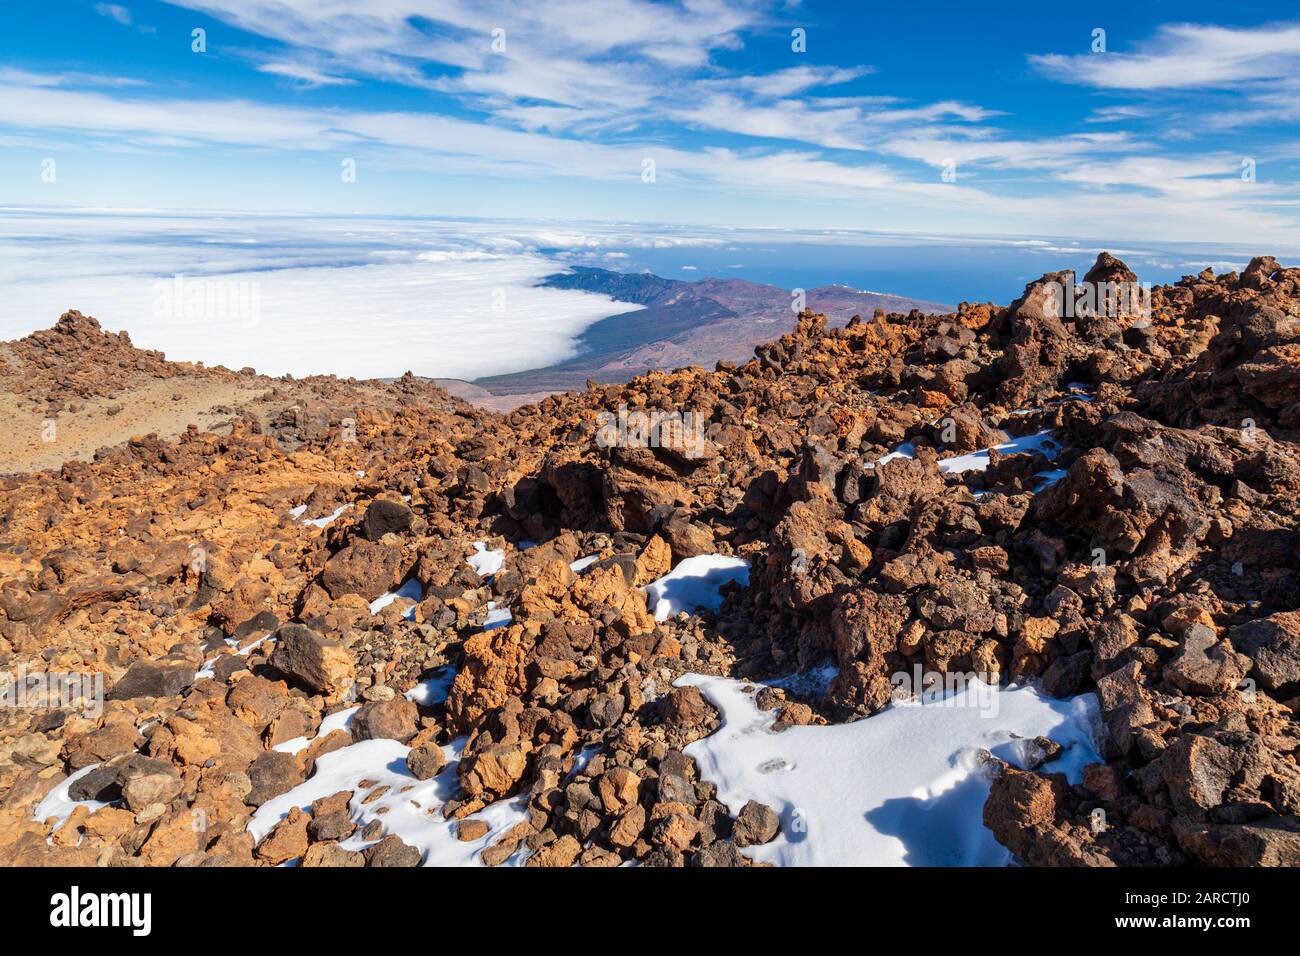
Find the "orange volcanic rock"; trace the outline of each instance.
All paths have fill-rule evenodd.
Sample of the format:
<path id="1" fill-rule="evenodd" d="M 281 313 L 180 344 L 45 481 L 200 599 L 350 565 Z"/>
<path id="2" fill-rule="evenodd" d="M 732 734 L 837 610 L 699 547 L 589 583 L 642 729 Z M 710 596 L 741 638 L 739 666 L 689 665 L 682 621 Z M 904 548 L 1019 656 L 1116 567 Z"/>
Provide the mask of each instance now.
<path id="1" fill-rule="evenodd" d="M 0 709 L 0 862 L 272 864 L 299 857 L 312 866 L 410 863 L 414 849 L 397 839 L 354 857 L 336 847 L 347 822 L 325 811 L 292 815 L 255 846 L 246 828 L 251 811 L 315 773 L 315 759 L 366 736 L 408 740 L 417 777 L 441 771 L 444 745 L 464 736 L 456 796 L 435 811 L 481 837 L 472 813 L 498 799 L 519 797 L 527 817 L 481 853 L 492 864 L 523 852 L 536 864 L 744 864 L 738 845 L 771 838 L 772 810 L 723 806 L 680 748 L 716 729 L 719 718 L 695 688 L 672 686 L 685 670 L 758 679 L 834 663 L 838 672 L 824 695 L 760 690 L 754 699 L 788 725 L 865 718 L 892 699 L 891 676 L 913 668 L 1037 679 L 1048 694 L 1097 693 L 1106 761 L 1069 789 L 1050 773 L 1059 745 L 1038 741 L 1045 762 L 1035 770 L 1001 769 L 984 817 L 1022 862 L 1043 865 L 1298 863 L 1300 650 L 1294 618 L 1300 586 L 1300 273 L 1262 256 L 1240 275 L 1203 272 L 1107 311 L 1061 311 L 1057 291 L 1135 282 L 1125 264 L 1105 254 L 1088 274 L 1049 273 L 1007 307 L 964 303 L 954 315 L 881 314 L 834 328 L 812 313 L 747 361 L 662 372 L 552 396 L 502 415 L 475 409 L 411 374 L 389 382 L 275 378 L 169 362 L 71 311 L 53 328 L 0 347 L 0 390 L 21 425 L 0 452 L 0 668 L 102 677 L 103 709 L 62 705 Z M 641 589 L 682 560 L 706 553 L 744 558 L 750 583 L 723 588 L 721 607 L 655 622 Z M 88 801 L 60 827 L 32 817 L 42 796 L 76 771 L 73 799 Z"/>

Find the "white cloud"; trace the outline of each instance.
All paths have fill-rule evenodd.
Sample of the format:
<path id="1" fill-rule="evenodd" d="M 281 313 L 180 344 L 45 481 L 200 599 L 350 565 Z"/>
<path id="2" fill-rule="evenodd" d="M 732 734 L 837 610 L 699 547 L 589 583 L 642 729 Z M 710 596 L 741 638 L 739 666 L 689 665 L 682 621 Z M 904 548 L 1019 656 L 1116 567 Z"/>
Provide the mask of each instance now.
<path id="1" fill-rule="evenodd" d="M 331 131 L 329 126 L 307 112 L 235 100 L 205 101 L 127 99 L 102 93 L 8 84 L 0 84 L 0 122 L 18 128 L 47 131 L 64 130 L 93 133 L 134 133 L 166 138 L 177 144 L 218 143 L 257 146 L 291 147 L 309 140 L 319 148 L 328 139 L 338 142 L 353 139 Z"/>
<path id="2" fill-rule="evenodd" d="M 1223 156 L 1175 158 L 1148 156 L 1131 156 L 1119 160 L 1085 163 L 1058 174 L 1061 180 L 1093 186 L 1109 188 L 1131 186 L 1174 197 L 1206 199 L 1225 197 L 1262 198 L 1261 194 L 1273 191 L 1265 184 L 1242 182 L 1238 157 Z"/>
<path id="3" fill-rule="evenodd" d="M 40 73 L 12 68 L 0 67 L 0 84 L 13 84 L 21 86 L 44 87 L 54 86 L 114 88 L 149 85 L 144 81 L 134 78 L 70 71 L 59 73 Z"/>
<path id="4" fill-rule="evenodd" d="M 1145 107 L 1129 105 L 1115 105 L 1094 109 L 1090 115 L 1084 118 L 1084 123 L 1107 123 L 1146 118 L 1151 115 L 1151 110 Z"/>
<path id="5" fill-rule="evenodd" d="M 101 15 L 114 20 L 123 25 L 131 25 L 132 21 L 132 16 L 129 9 L 121 5 L 101 2 L 95 4 L 94 10 Z"/>
<path id="6" fill-rule="evenodd" d="M 812 89 L 841 84 L 874 72 L 874 67 L 860 66 L 851 68 L 800 66 L 776 71 L 770 74 L 735 77 L 720 82 L 727 87 L 749 91 L 761 96 L 780 98 L 791 96 Z"/>
<path id="7" fill-rule="evenodd" d="M 408 369 L 420 375 L 472 378 L 554 363 L 574 354 L 574 337 L 586 326 L 614 312 L 636 308 L 587 293 L 535 287 L 537 280 L 556 269 L 555 263 L 532 255 L 503 258 L 426 257 L 414 262 L 331 268 L 291 268 L 184 278 L 123 275 L 100 277 L 65 275 L 51 281 L 24 281 L 6 289 L 7 306 L 0 333 L 6 340 L 48 325 L 73 302 L 111 329 L 127 329 L 139 347 L 160 349 L 172 360 L 200 360 L 236 368 L 251 364 L 265 374 L 334 374 L 367 377 L 397 376 Z M 211 314 L 184 314 L 187 296 L 214 302 Z M 166 309 L 169 292 L 177 310 Z"/>
<path id="8" fill-rule="evenodd" d="M 1048 75 L 1061 81 L 1108 89 L 1157 90 L 1234 87 L 1246 82 L 1294 78 L 1300 68 L 1300 25 L 1275 24 L 1252 28 L 1232 28 L 1184 23 L 1162 26 L 1153 41 L 1140 45 L 1136 53 L 1111 52 L 1068 56 L 1056 54 L 1030 55 L 1030 61 Z"/>
<path id="9" fill-rule="evenodd" d="M 420 66 L 433 63 L 475 70 L 487 69 L 492 60 L 543 63 L 571 72 L 574 64 L 617 55 L 615 67 L 637 65 L 648 80 L 650 68 L 691 68 L 706 65 L 713 50 L 736 48 L 738 31 L 759 23 L 763 16 L 752 4 L 731 0 L 689 0 L 683 3 L 653 3 L 642 0 L 603 0 L 597 11 L 588 0 L 539 0 L 525 5 L 503 0 L 378 0 L 360 6 L 352 0 L 168 0 L 174 4 L 202 11 L 251 32 L 336 61 L 330 73 L 349 71 L 421 86 L 427 80 Z M 492 50 L 495 29 L 504 31 L 505 52 L 498 54 Z"/>
<path id="10" fill-rule="evenodd" d="M 957 102 L 942 102 L 919 107 L 904 107 L 888 109 L 868 109 L 854 105 L 839 105 L 835 99 L 821 99 L 815 106 L 804 100 L 784 99 L 768 104 L 749 104 L 735 96 L 719 94 L 708 97 L 693 108 L 669 110 L 673 118 L 701 127 L 766 138 L 785 139 L 837 149 L 869 150 L 877 148 L 882 132 L 947 118 L 975 122 L 994 115 L 979 107 Z"/>
<path id="11" fill-rule="evenodd" d="M 977 123 L 995 114 L 976 105 L 951 102 L 898 106 L 890 97 L 791 97 L 852 82 L 875 71 L 869 66 L 798 65 L 763 74 L 727 75 L 710 62 L 714 52 L 739 48 L 742 34 L 766 24 L 772 4 L 766 0 L 685 0 L 679 3 L 642 0 L 605 0 L 595 16 L 588 0 L 538 0 L 525 6 L 503 0 L 382 0 L 359 9 L 351 0 L 172 0 L 285 44 L 289 50 L 275 58 L 274 71 L 319 84 L 358 74 L 433 90 L 464 100 L 499 121 L 528 131 L 627 132 L 662 119 L 685 121 L 704 129 L 834 148 L 863 149 L 877 127 L 949 119 Z M 494 50 L 494 31 L 503 31 L 496 39 L 505 46 Z"/>
<path id="12" fill-rule="evenodd" d="M 299 81 L 310 86 L 339 85 L 352 85 L 355 81 L 348 78 L 331 75 L 307 63 L 288 61 L 274 61 L 262 64 L 257 68 L 261 72 L 276 75 Z"/>
<path id="13" fill-rule="evenodd" d="M 1083 133 L 1037 140 L 997 139 L 991 130 L 959 130 L 923 131 L 896 136 L 879 144 L 881 151 L 940 167 L 950 161 L 960 166 L 976 164 L 1002 169 L 1059 169 L 1072 166 L 1088 155 L 1130 148 L 1135 145 L 1127 133 Z"/>
<path id="14" fill-rule="evenodd" d="M 352 112 L 267 106 L 240 100 L 128 100 L 90 92 L 0 85 L 0 123 L 26 129 L 66 130 L 177 146 L 215 144 L 291 149 L 347 151 L 347 155 L 367 155 L 394 168 L 431 169 L 454 172 L 546 175 L 638 183 L 644 158 L 655 159 L 658 180 L 664 184 L 723 183 L 744 188 L 835 195 L 836 191 L 910 187 L 884 168 L 836 164 L 804 150 L 762 154 L 724 149 L 692 151 L 648 143 L 611 145 L 509 129 L 433 114 L 401 112 Z"/>

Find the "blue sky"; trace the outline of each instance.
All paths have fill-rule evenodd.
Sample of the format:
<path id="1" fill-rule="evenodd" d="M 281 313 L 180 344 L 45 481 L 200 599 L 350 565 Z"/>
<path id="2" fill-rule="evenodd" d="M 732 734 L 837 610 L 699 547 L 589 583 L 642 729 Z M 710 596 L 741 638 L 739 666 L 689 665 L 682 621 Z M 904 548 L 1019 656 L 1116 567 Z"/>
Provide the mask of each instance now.
<path id="1" fill-rule="evenodd" d="M 0 42 L 0 205 L 548 218 L 1180 241 L 1300 243 L 1300 22 L 1264 5 L 1187 2 L 971 4 L 601 0 L 371 0 L 186 0 L 116 4 L 50 0 L 8 6 Z M 1095 30 L 1105 30 L 1105 52 L 1092 52 Z M 203 30 L 206 50 L 194 52 L 194 30 Z M 806 49 L 795 51 L 794 30 L 803 30 Z M 345 161 L 355 163 L 355 182 L 342 176 Z"/>

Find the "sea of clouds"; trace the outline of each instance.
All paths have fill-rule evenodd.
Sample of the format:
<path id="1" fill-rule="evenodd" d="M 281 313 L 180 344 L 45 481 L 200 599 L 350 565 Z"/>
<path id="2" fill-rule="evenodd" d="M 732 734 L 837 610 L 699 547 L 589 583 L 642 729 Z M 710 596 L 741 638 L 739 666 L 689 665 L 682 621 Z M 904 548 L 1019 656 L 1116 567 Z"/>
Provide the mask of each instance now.
<path id="1" fill-rule="evenodd" d="M 576 247 L 598 251 L 602 242 L 578 233 L 542 229 L 513 236 L 501 226 L 434 221 L 78 214 L 0 214 L 0 339 L 12 339 L 49 326 L 68 308 L 95 316 L 108 331 L 127 330 L 137 346 L 163 350 L 169 358 L 256 369 L 268 374 L 386 377 L 409 371 L 428 376 L 470 378 L 547 365 L 573 355 L 575 336 L 602 317 L 638 308 L 595 294 L 537 287 L 538 280 L 568 267 L 559 253 Z"/>

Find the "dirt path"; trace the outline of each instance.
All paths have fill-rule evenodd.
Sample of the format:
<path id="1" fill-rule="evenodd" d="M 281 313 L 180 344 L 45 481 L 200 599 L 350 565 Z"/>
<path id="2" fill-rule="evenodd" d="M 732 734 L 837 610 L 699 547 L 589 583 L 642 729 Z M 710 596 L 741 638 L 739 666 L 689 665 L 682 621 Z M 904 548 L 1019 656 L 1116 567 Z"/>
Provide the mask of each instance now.
<path id="1" fill-rule="evenodd" d="M 68 460 L 89 460 L 99 448 L 122 443 L 135 436 L 155 433 L 166 438 L 182 434 L 190 423 L 205 431 L 232 417 L 232 409 L 248 403 L 267 391 L 265 385 L 251 385 L 202 377 L 182 376 L 153 382 L 112 398 L 96 398 L 84 401 L 77 412 L 64 412 L 51 419 L 29 401 L 7 392 L 0 392 L 0 419 L 6 424 L 0 431 L 0 474 L 56 469 Z"/>

